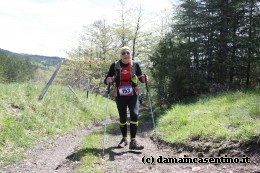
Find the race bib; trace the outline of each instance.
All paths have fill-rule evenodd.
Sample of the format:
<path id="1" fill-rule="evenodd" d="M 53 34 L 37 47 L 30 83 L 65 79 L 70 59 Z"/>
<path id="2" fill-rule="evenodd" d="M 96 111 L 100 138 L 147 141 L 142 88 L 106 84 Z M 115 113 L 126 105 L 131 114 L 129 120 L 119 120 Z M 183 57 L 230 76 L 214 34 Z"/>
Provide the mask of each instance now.
<path id="1" fill-rule="evenodd" d="M 120 96 L 132 96 L 133 94 L 133 90 L 132 86 L 120 86 L 119 88 L 119 92 Z"/>

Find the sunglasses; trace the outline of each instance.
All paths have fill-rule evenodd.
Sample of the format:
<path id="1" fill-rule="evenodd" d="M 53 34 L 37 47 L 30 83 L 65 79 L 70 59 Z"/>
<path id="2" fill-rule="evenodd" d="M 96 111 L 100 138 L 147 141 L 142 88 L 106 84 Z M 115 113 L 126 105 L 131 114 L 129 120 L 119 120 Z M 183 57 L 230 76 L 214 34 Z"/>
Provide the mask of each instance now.
<path id="1" fill-rule="evenodd" d="M 125 54 L 129 55 L 131 53 L 127 52 L 122 52 L 122 55 L 126 55 Z"/>

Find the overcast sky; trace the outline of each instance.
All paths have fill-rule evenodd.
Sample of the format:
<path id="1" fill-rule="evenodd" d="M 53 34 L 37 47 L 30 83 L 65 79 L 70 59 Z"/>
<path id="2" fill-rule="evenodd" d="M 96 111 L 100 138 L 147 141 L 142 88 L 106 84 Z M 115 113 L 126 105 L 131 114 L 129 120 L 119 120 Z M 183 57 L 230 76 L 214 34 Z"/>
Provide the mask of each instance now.
<path id="1" fill-rule="evenodd" d="M 81 32 L 83 25 L 91 24 L 93 21 L 104 18 L 109 21 L 111 21 L 118 16 L 116 11 L 119 7 L 119 0 L 0 0 L 0 48 L 19 53 L 37 54 L 38 55 L 66 57 L 66 51 L 72 47 L 77 37 Z M 165 8 L 169 8 L 172 2 L 177 0 L 128 0 L 128 5 L 134 7 L 141 3 L 146 13 L 153 14 Z"/>

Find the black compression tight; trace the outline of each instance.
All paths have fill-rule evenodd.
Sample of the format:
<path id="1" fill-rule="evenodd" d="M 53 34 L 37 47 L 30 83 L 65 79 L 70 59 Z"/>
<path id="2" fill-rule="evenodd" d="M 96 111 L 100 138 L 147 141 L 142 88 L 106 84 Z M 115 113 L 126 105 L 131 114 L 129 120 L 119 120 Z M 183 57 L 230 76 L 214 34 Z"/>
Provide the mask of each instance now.
<path id="1" fill-rule="evenodd" d="M 139 111 L 138 113 L 139 107 L 138 109 L 138 104 L 137 100 L 138 100 L 136 95 L 132 96 L 117 96 L 116 98 L 116 102 L 119 114 L 120 120 L 120 127 L 122 134 L 123 138 L 127 136 L 127 107 L 129 108 L 130 114 L 130 134 L 131 138 L 135 138 L 136 137 L 138 122 L 138 117 Z"/>

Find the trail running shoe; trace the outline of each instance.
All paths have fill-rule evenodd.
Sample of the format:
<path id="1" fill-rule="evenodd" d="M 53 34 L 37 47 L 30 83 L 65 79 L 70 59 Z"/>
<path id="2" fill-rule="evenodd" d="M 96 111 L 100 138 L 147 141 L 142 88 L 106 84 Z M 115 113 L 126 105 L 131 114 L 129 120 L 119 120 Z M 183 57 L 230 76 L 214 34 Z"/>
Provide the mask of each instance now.
<path id="1" fill-rule="evenodd" d="M 130 142 L 129 149 L 132 150 L 140 150 L 144 149 L 144 146 L 140 145 L 141 144 L 137 144 L 136 140 L 134 140 Z"/>
<path id="2" fill-rule="evenodd" d="M 126 138 L 122 138 L 119 144 L 118 143 L 118 148 L 123 148 L 128 145 L 127 139 Z"/>

